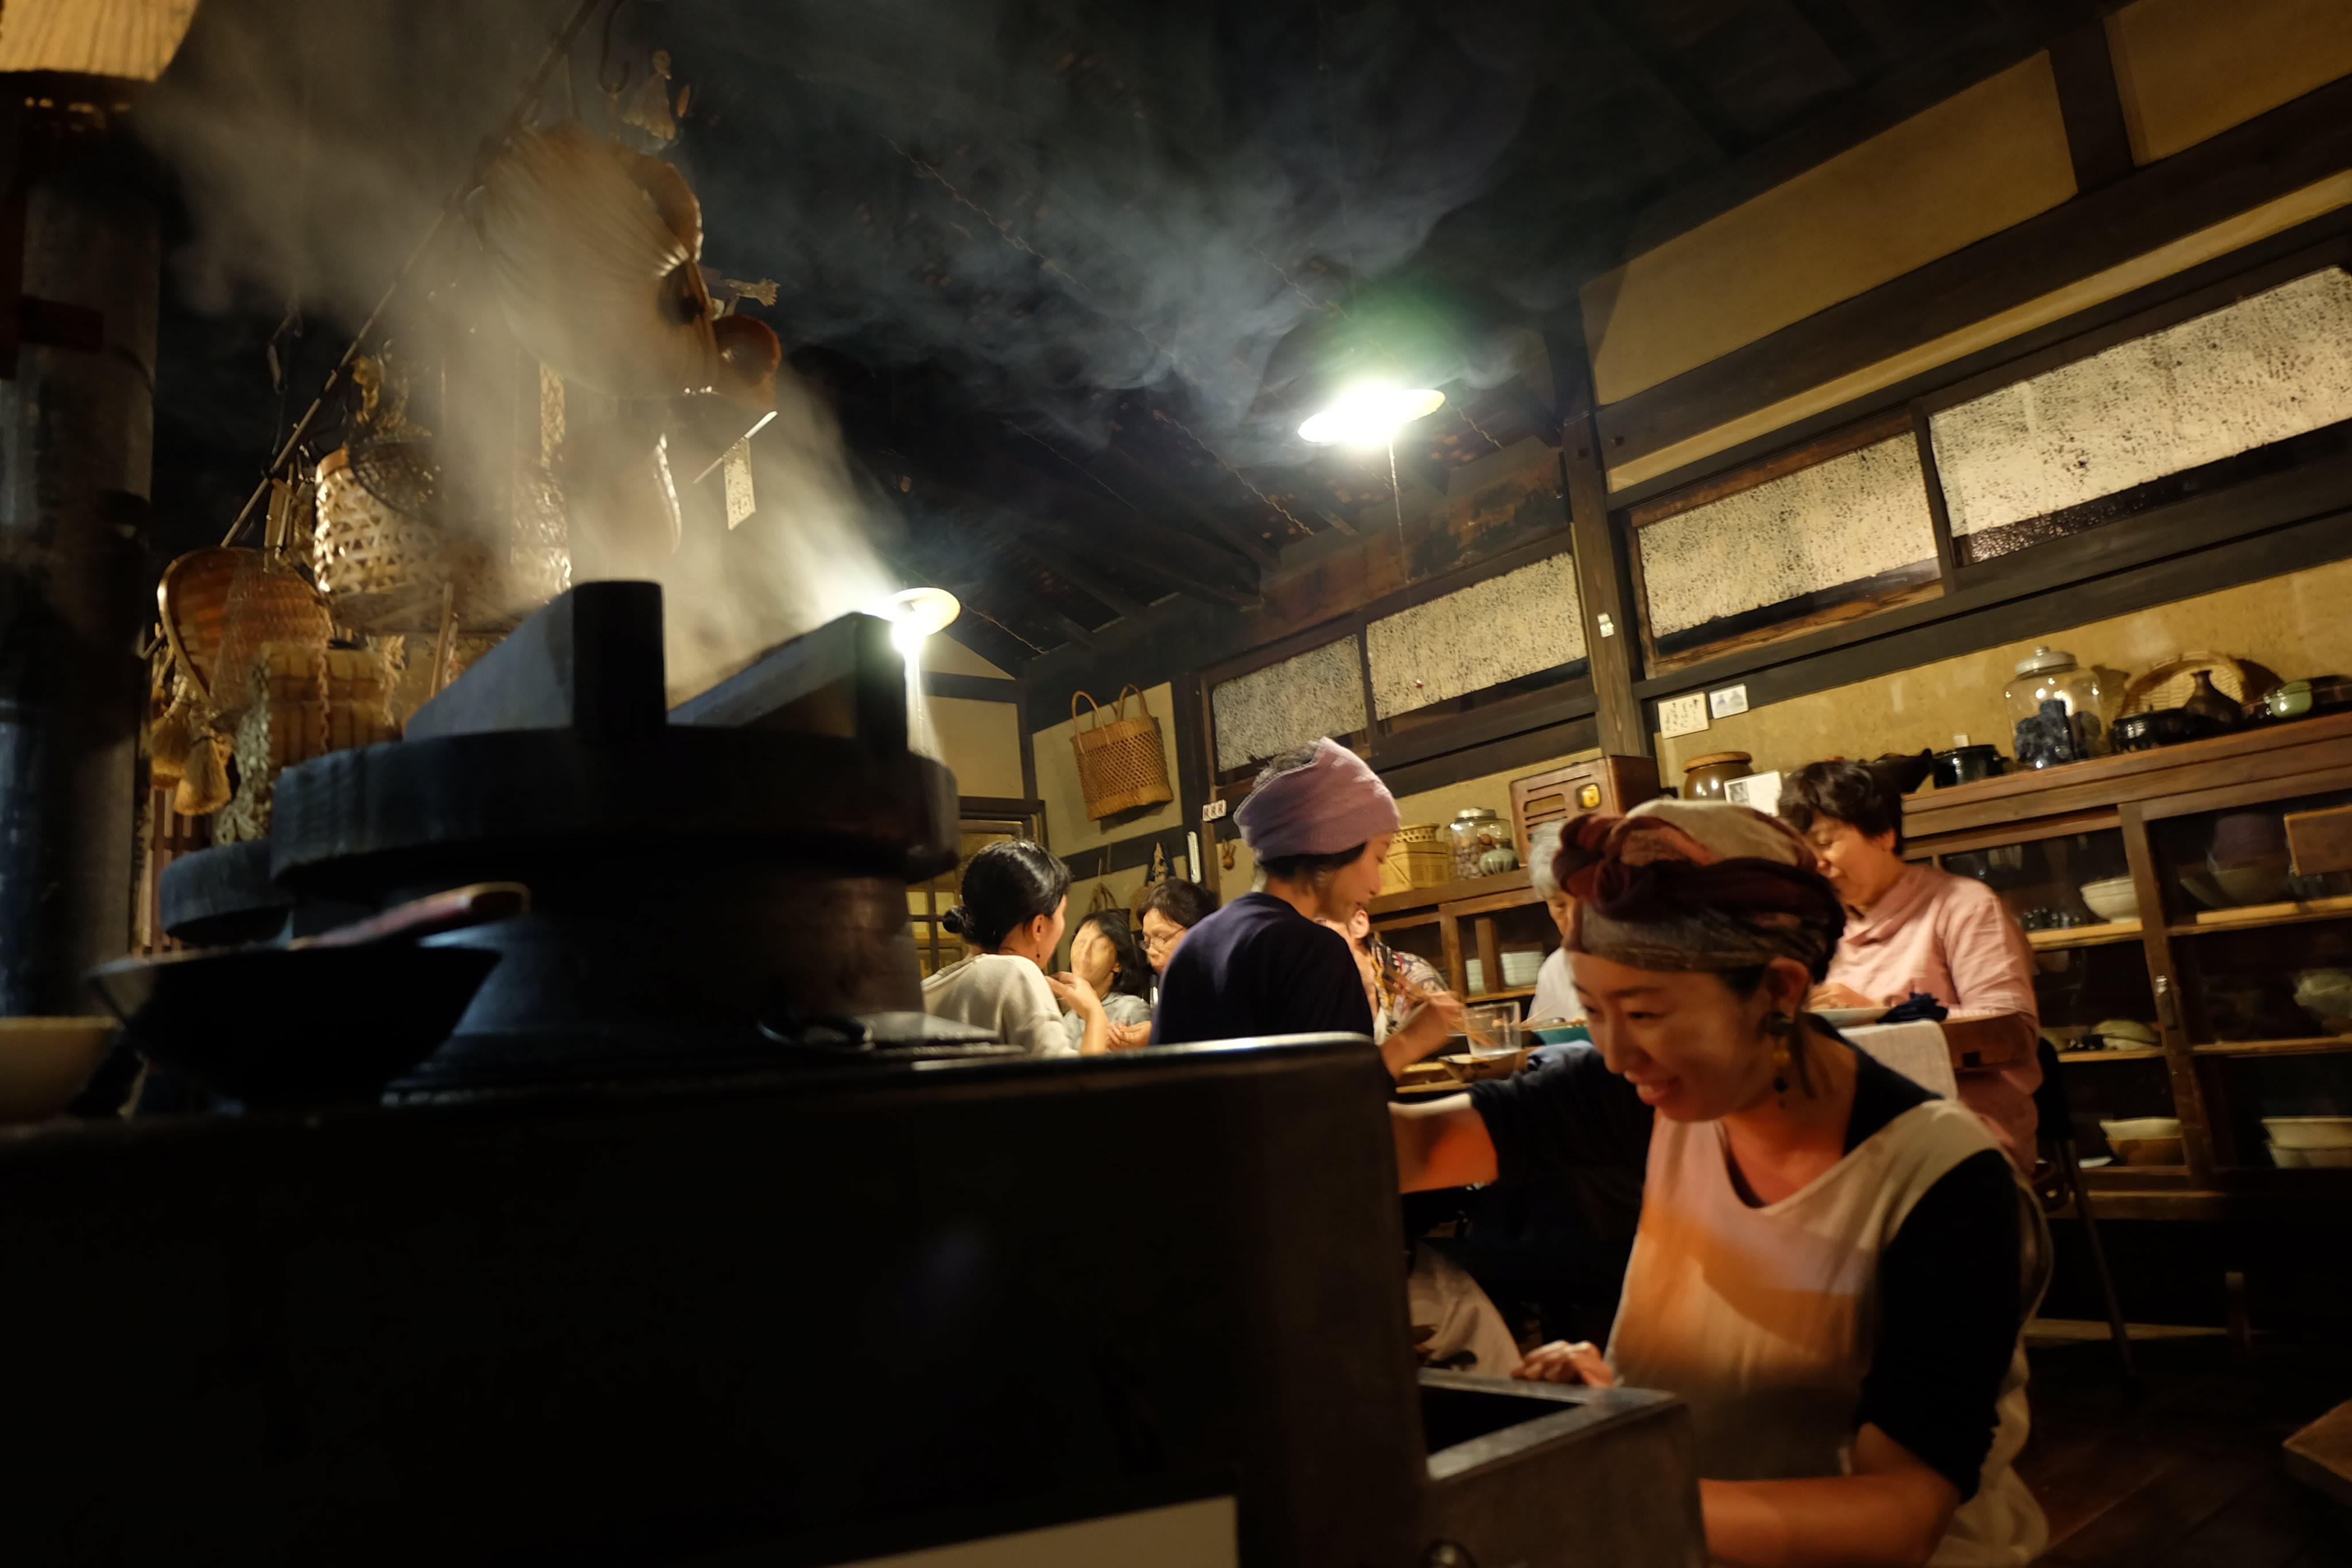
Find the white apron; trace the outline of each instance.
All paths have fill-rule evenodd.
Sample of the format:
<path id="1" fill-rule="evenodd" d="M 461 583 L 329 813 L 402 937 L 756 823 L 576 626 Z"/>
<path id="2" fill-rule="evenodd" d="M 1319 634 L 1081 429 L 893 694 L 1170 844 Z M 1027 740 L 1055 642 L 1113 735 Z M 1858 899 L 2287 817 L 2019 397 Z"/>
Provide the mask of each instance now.
<path id="1" fill-rule="evenodd" d="M 1878 1256 L 1921 1196 L 1966 1157 L 1997 1146 L 1967 1107 L 1940 1100 L 1908 1108 L 1804 1189 L 1769 1206 L 1751 1207 L 1734 1187 L 1725 1134 L 1718 1124 L 1655 1121 L 1640 1225 L 1608 1354 L 1622 1384 L 1676 1393 L 1693 1410 L 1700 1476 L 1725 1480 L 1790 1479 L 1849 1474 L 1862 1381 L 1876 1343 Z M 2000 1391 L 1997 1427 L 1976 1495 L 1961 1505 L 1930 1561 L 1931 1568 L 2021 1568 L 2044 1549 L 2048 1528 L 2038 1506 L 2011 1467 L 2027 1437 L 2026 1364 L 2021 1343 Z"/>

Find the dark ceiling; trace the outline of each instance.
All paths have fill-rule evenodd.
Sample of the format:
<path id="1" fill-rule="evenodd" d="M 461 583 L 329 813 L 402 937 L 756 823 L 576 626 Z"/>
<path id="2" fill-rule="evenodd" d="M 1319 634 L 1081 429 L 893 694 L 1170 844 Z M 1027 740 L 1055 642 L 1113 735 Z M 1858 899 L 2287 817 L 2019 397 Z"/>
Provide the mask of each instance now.
<path id="1" fill-rule="evenodd" d="M 709 267 L 781 287 L 765 317 L 837 412 L 888 568 L 965 597 L 961 639 L 1009 668 L 1177 593 L 1215 603 L 1246 603 L 1284 546 L 1339 528 L 1390 497 L 1387 460 L 1306 446 L 1265 373 L 1284 338 L 1369 316 L 1369 302 L 1403 299 L 1445 321 L 1458 351 L 1449 404 L 1397 449 L 1404 476 L 1428 479 L 1550 429 L 1552 389 L 1514 372 L 1500 345 L 1562 319 L 1580 282 L 1620 258 L 1637 214 L 1694 221 L 1746 170 L 1961 85 L 1973 61 L 2089 14 L 2088 5 L 2028 0 L 1467 0 L 1363 4 L 1233 0 L 1116 7 L 1052 0 L 623 0 L 608 28 L 601 9 L 544 104 L 605 123 L 599 72 L 642 78 L 649 48 L 667 48 L 689 100 L 674 155 L 703 199 Z M 140 116 L 175 194 L 158 389 L 157 516 L 167 548 L 215 538 L 573 1 L 206 0 L 183 56 Z"/>

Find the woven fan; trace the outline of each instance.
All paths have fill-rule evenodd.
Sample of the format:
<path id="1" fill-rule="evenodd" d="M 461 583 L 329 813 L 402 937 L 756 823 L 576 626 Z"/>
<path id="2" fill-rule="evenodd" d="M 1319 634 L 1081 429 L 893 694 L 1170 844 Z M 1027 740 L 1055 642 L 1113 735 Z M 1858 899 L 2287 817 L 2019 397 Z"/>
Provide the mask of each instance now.
<path id="1" fill-rule="evenodd" d="M 442 489 L 442 476 L 430 438 L 395 436 L 358 441 L 349 448 L 349 471 L 363 490 L 381 505 L 413 519 L 434 521 Z"/>

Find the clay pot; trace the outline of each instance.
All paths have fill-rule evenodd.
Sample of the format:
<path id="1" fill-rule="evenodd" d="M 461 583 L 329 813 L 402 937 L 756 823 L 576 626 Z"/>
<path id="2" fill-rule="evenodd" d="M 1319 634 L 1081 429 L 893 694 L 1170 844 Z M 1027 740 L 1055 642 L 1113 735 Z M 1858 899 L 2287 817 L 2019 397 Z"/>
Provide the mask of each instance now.
<path id="1" fill-rule="evenodd" d="M 1724 784 L 1730 779 L 1749 776 L 1753 773 L 1751 755 L 1740 750 L 1701 756 L 1685 764 L 1681 800 L 1724 800 Z"/>

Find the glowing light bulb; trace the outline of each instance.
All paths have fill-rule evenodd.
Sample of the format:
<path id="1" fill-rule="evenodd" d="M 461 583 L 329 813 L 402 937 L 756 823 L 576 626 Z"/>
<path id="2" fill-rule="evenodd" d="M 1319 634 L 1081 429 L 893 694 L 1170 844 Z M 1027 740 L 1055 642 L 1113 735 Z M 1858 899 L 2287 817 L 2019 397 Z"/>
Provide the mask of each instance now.
<path id="1" fill-rule="evenodd" d="M 925 587 L 903 591 L 864 606 L 864 612 L 892 622 L 891 640 L 894 645 L 911 661 L 929 636 L 952 622 L 961 612 L 961 603 L 952 593 L 940 588 Z"/>
<path id="2" fill-rule="evenodd" d="M 1330 404 L 1297 427 L 1301 438 L 1315 444 L 1339 444 L 1376 448 L 1388 443 L 1398 428 L 1434 412 L 1445 402 L 1444 392 L 1432 389 L 1406 389 L 1384 382 L 1359 382 L 1344 390 Z"/>

